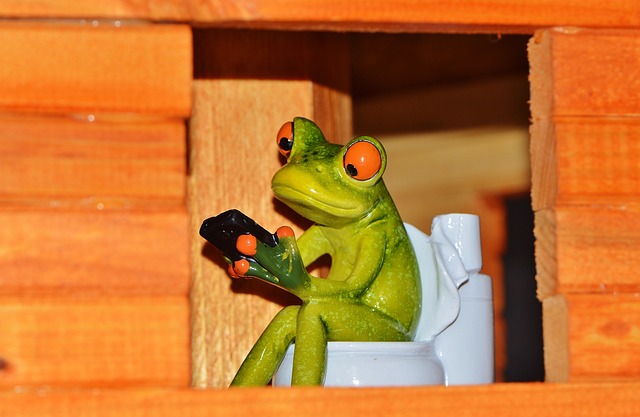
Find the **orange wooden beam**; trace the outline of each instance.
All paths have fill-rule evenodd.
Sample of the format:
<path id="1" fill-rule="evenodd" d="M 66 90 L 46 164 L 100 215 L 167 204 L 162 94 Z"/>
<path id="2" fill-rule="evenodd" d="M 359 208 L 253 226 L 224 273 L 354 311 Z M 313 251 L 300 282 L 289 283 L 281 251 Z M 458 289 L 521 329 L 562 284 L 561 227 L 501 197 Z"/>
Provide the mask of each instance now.
<path id="1" fill-rule="evenodd" d="M 543 300 L 543 306 L 545 318 L 545 339 L 550 339 L 552 343 L 547 342 L 545 349 L 545 363 L 547 367 L 547 378 L 552 381 L 565 380 L 573 382 L 596 381 L 629 380 L 638 381 L 640 377 L 640 304 L 636 294 L 568 294 L 548 297 Z"/>
<path id="2" fill-rule="evenodd" d="M 404 32 L 411 31 L 499 31 L 504 32 L 531 31 L 536 28 L 559 26 L 604 27 L 632 28 L 640 24 L 640 6 L 633 0 L 611 0 L 604 4 L 598 0 L 567 1 L 541 0 L 503 0 L 499 1 L 481 0 L 422 0 L 352 0 L 347 4 L 337 0 L 269 0 L 259 1 L 241 0 L 229 2 L 191 0 L 183 1 L 174 0 L 158 3 L 141 1 L 113 0 L 97 2 L 86 2 L 75 0 L 43 0 L 36 3 L 17 0 L 11 0 L 0 3 L 0 16 L 9 17 L 51 18 L 88 18 L 137 19 L 164 21 L 181 21 L 222 26 L 318 29 L 339 29 L 384 30 Z"/>
<path id="3" fill-rule="evenodd" d="M 94 209 L 98 206 L 108 209 L 115 206 L 126 207 L 169 207 L 176 208 L 184 206 L 186 186 L 186 129 L 183 121 L 177 119 L 165 120 L 149 120 L 145 118 L 130 118 L 116 121 L 92 120 L 80 120 L 71 118 L 14 116 L 0 118 L 0 204 L 4 206 L 29 205 L 37 204 L 39 199 L 49 206 L 70 206 Z"/>
<path id="4" fill-rule="evenodd" d="M 0 294 L 29 297 L 49 294 L 62 295 L 169 295 L 186 297 L 189 289 L 189 252 L 188 219 L 185 209 L 167 211 L 85 210 L 27 210 L 23 209 L 0 209 Z"/>
<path id="5" fill-rule="evenodd" d="M 6 388 L 32 386 L 104 387 L 187 387 L 190 377 L 189 342 L 189 306 L 187 297 L 83 297 L 77 295 L 73 297 L 0 297 L 0 354 L 0 387 Z"/>
<path id="6" fill-rule="evenodd" d="M 97 26 L 75 24 L 25 23 L 4 23 L 0 27 L 0 111 L 97 114 L 104 113 L 139 113 L 184 118 L 190 115 L 192 67 L 191 32 L 187 25 L 149 25 Z"/>
<path id="7" fill-rule="evenodd" d="M 469 387 L 380 388 L 376 389 L 326 389 L 320 388 L 284 389 L 178 390 L 79 390 L 63 392 L 47 389 L 41 389 L 0 392 L 0 414 L 21 417 L 40 416 L 89 415 L 97 417 L 154 415 L 159 416 L 173 416 L 177 414 L 186 417 L 256 415 L 264 417 L 277 417 L 302 415 L 311 417 L 344 416 L 393 417 L 454 416 L 495 417 L 515 415 L 537 417 L 550 415 L 559 416 L 636 416 L 640 400 L 640 382 L 630 383 L 578 384 L 504 384 Z"/>

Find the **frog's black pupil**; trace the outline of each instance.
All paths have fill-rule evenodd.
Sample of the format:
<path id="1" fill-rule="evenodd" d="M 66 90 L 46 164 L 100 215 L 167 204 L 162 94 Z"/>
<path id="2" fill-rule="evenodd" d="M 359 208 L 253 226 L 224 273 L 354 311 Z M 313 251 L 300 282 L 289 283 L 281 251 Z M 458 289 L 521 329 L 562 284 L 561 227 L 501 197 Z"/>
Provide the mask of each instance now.
<path id="1" fill-rule="evenodd" d="M 279 141 L 279 148 L 285 151 L 290 151 L 292 147 L 292 141 L 288 139 L 290 138 L 285 137 L 281 137 Z"/>
<path id="2" fill-rule="evenodd" d="M 347 164 L 346 169 L 347 173 L 352 177 L 356 177 L 358 174 L 358 172 L 356 168 L 353 164 Z"/>

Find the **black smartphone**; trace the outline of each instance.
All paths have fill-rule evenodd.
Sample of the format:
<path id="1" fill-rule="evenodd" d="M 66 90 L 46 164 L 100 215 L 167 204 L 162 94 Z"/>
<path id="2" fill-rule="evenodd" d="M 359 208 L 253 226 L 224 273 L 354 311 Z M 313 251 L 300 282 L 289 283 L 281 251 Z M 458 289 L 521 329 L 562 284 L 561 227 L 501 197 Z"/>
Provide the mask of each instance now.
<path id="1" fill-rule="evenodd" d="M 207 219 L 203 222 L 199 232 L 202 237 L 222 251 L 223 254 L 232 261 L 250 258 L 240 253 L 236 248 L 236 241 L 239 236 L 245 234 L 251 234 L 260 241 L 272 247 L 278 244 L 278 239 L 276 235 L 271 233 L 262 227 L 249 217 L 237 209 L 231 209 L 213 217 Z"/>

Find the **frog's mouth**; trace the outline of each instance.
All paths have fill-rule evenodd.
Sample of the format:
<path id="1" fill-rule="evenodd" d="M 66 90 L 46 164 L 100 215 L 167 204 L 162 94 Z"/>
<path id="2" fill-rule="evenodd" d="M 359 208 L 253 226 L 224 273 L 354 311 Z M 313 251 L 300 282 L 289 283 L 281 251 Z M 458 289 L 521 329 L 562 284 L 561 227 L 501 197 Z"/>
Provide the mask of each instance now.
<path id="1" fill-rule="evenodd" d="M 353 204 L 339 204 L 334 200 L 328 201 L 325 199 L 316 198 L 312 195 L 300 191 L 292 187 L 285 185 L 272 185 L 273 194 L 280 200 L 309 219 L 314 220 L 314 214 L 319 212 L 329 214 L 333 216 L 345 218 L 356 218 L 360 216 L 361 211 L 357 205 Z"/>

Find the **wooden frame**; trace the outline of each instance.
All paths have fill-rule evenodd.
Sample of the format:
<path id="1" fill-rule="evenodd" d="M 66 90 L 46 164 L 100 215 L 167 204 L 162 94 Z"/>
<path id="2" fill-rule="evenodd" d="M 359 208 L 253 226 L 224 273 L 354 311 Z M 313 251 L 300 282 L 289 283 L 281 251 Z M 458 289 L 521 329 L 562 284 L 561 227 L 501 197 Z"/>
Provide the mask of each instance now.
<path id="1" fill-rule="evenodd" d="M 0 109 L 11 114 L 0 121 L 22 135 L 29 126 L 35 139 L 52 129 L 65 137 L 76 128 L 56 120 L 79 114 L 105 122 L 106 130 L 121 126 L 122 117 L 150 138 L 164 137 L 167 144 L 163 151 L 174 170 L 186 150 L 170 140 L 181 135 L 181 121 L 190 114 L 191 162 L 187 192 L 170 176 L 147 187 L 134 187 L 115 175 L 116 190 L 89 201 L 69 191 L 84 187 L 81 176 L 67 175 L 70 186 L 56 192 L 53 212 L 48 187 L 27 192 L 17 185 L 1 195 L 2 249 L 2 268 L 11 267 L 11 279 L 0 283 L 0 347 L 6 349 L 0 362 L 0 409 L 11 415 L 66 415 L 70 408 L 95 415 L 135 415 L 153 410 L 199 415 L 261 412 L 265 415 L 304 413 L 414 415 L 425 413 L 491 415 L 535 414 L 633 415 L 640 399 L 638 279 L 636 245 L 638 186 L 637 146 L 638 84 L 634 73 L 640 58 L 640 8 L 635 1 L 615 0 L 600 8 L 601 2 L 498 1 L 351 2 L 348 8 L 314 0 L 219 3 L 187 1 L 159 5 L 115 0 L 96 3 L 51 0 L 33 4 L 11 1 L 0 4 L 0 15 L 19 20 L 0 27 L 5 60 L 0 75 L 5 80 Z M 196 54 L 210 51 L 215 59 L 195 69 L 193 109 L 190 99 L 191 77 L 190 23 L 217 27 L 294 29 L 482 32 L 531 33 L 539 29 L 530 44 L 532 95 L 532 170 L 540 297 L 544 303 L 547 377 L 562 384 L 499 384 L 481 387 L 350 390 L 299 389 L 285 390 L 184 390 L 188 373 L 186 331 L 179 326 L 188 313 L 185 276 L 175 288 L 172 267 L 147 267 L 177 252 L 181 270 L 188 270 L 188 216 L 194 221 L 227 203 L 206 193 L 212 180 L 223 190 L 234 167 L 223 167 L 212 176 L 201 164 L 224 153 L 220 141 L 238 134 L 247 138 L 270 130 L 264 124 L 279 123 L 294 107 L 330 126 L 330 131 L 347 136 L 350 128 L 349 97 L 339 68 L 346 52 L 329 34 L 283 32 L 270 38 L 252 39 L 223 30 L 194 49 Z M 31 380 L 21 376 L 37 344 L 27 353 L 17 341 L 52 314 L 63 324 L 83 316 L 96 326 L 107 324 L 118 329 L 118 342 L 130 347 L 149 323 L 172 345 L 168 359 L 153 350 L 132 350 L 141 367 L 129 369 L 127 379 L 83 380 L 84 389 L 38 388 L 38 371 L 34 367 Z M 193 244 L 190 259 L 193 276 L 193 385 L 222 386 L 239 356 L 224 338 L 247 331 L 238 324 L 258 307 L 248 300 L 228 305 L 210 302 L 212 296 L 229 290 L 218 285 L 197 244 Z M 28 20 L 50 18 L 89 20 L 63 23 L 67 39 L 78 40 L 78 56 L 67 65 L 82 64 L 82 45 L 104 44 L 94 56 L 96 65 L 121 60 L 127 69 L 119 77 L 99 79 L 87 66 L 81 92 L 65 88 L 48 95 L 47 84 L 69 82 L 64 66 L 28 72 L 57 47 L 62 51 L 74 42 L 62 42 L 48 22 Z M 124 237 L 132 225 L 137 230 L 154 230 L 161 244 L 145 265 L 105 261 L 112 251 L 135 254 L 139 244 L 121 247 L 117 239 L 106 244 L 103 256 L 73 256 L 113 231 Z M 68 255 L 68 270 L 54 268 L 37 279 L 23 248 L 37 248 L 38 240 L 16 221 L 22 216 L 55 226 L 50 235 L 63 235 L 76 251 L 43 251 L 52 266 Z M 153 281 L 113 280 L 113 286 L 97 278 L 78 293 L 68 291 L 59 279 L 82 280 L 67 272 L 89 265 L 135 276 L 168 273 L 159 289 Z M 65 361 L 65 355 L 83 350 L 115 355 L 119 348 L 84 333 L 47 352 L 49 361 Z M 269 171 L 277 159 L 258 168 L 250 164 L 234 180 L 247 206 L 268 208 L 272 204 L 246 192 L 257 178 L 254 169 Z M 289 47 L 310 51 L 292 68 L 261 53 L 266 50 L 285 55 Z M 58 385 L 74 387 L 74 378 L 94 364 L 90 356 Z M 149 47 L 145 60 L 136 53 L 119 54 L 137 42 Z M 257 150 L 253 143 L 241 142 L 233 150 L 249 158 Z M 261 44 L 248 64 L 238 58 L 239 50 Z M 234 313 L 221 336 L 209 339 L 228 311 Z M 23 37 L 23 45 L 42 45 L 37 54 L 23 54 L 15 36 Z M 80 229 L 67 233 L 65 217 L 79 211 L 85 214 L 72 217 Z M 19 154 L 5 139 L 6 165 Z M 94 309 L 96 298 L 113 289 L 99 309 Z M 11 60 L 17 58 L 35 63 L 16 69 Z M 211 105 L 224 106 L 230 117 L 221 118 Z M 149 380 L 139 381 L 136 376 L 156 366 Z M 25 311 L 26 328 L 10 318 Z M 274 213 L 267 226 L 277 225 L 282 215 Z M 44 76 L 43 90 L 28 88 Z M 136 386 L 136 390 L 109 390 L 110 386 Z M 550 29 L 563 24 L 591 29 Z M 250 333 L 264 324 L 259 320 L 250 322 Z M 114 369 L 106 364 L 97 364 L 106 375 Z M 119 28 L 95 32 L 100 25 Z M 147 92 L 162 90 L 159 100 Z M 168 232 L 165 224 L 182 224 Z M 108 305 L 119 306 L 112 317 Z M 149 25 L 143 21 L 176 22 Z M 58 167 L 59 159 L 44 166 Z"/>

